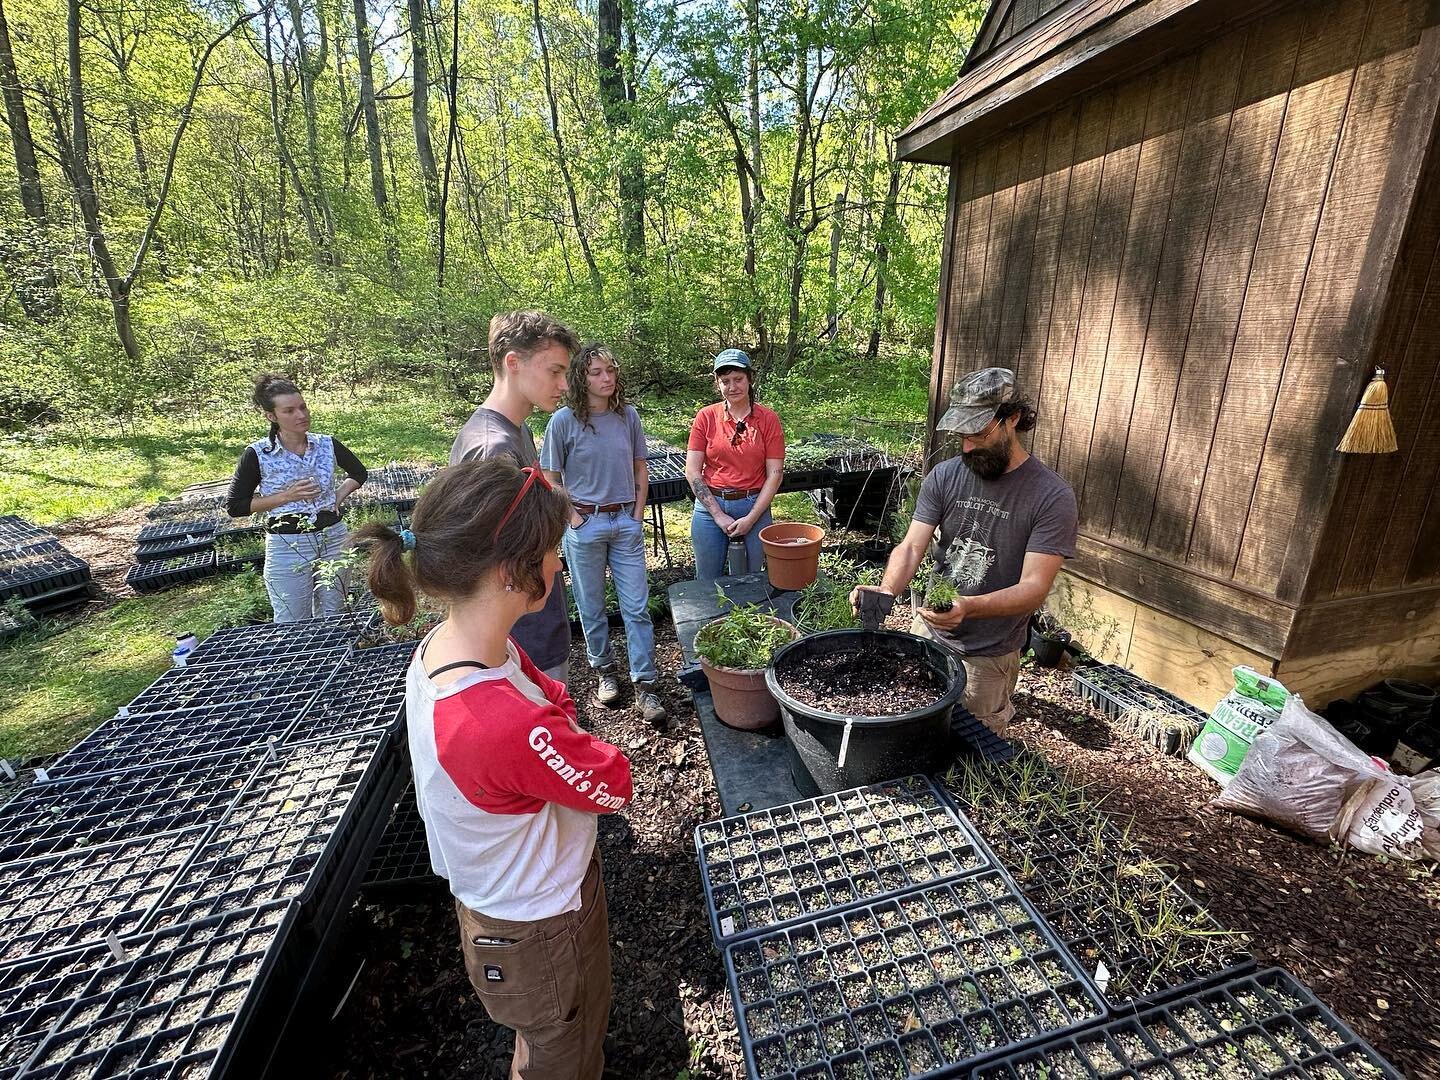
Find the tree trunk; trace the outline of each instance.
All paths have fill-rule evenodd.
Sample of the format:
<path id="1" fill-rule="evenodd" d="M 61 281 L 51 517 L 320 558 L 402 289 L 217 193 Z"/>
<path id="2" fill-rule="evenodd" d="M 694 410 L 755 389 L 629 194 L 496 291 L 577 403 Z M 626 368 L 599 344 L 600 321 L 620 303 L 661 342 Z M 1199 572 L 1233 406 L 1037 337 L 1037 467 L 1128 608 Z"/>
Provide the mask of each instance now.
<path id="1" fill-rule="evenodd" d="M 281 236 L 285 235 L 286 180 L 293 184 L 313 255 L 322 264 L 328 263 L 323 236 L 318 226 L 297 166 L 289 149 L 280 110 L 279 88 L 275 72 L 272 41 L 274 29 L 271 19 L 271 9 L 268 5 L 262 8 L 263 18 L 264 48 L 270 100 L 270 113 L 280 169 L 278 196 Z"/>
<path id="2" fill-rule="evenodd" d="M 760 355 L 768 358 L 770 345 L 763 303 L 760 297 L 756 277 L 757 258 L 755 232 L 755 217 L 757 210 L 753 197 L 748 166 L 743 150 L 737 146 L 735 154 L 745 248 L 743 268 L 755 299 L 755 307 L 752 316 L 756 333 L 757 348 Z"/>
<path id="3" fill-rule="evenodd" d="M 98 202 L 88 160 L 88 131 L 85 109 L 80 42 L 80 0 L 67 0 L 67 59 L 72 128 L 71 140 L 72 166 L 77 200 L 83 221 L 90 253 L 104 278 L 111 303 L 118 339 L 128 358 L 133 362 L 140 359 L 139 348 L 131 325 L 129 283 L 119 275 L 110 252 L 100 220 Z"/>
<path id="4" fill-rule="evenodd" d="M 127 68 L 121 68 L 120 74 L 125 87 L 125 109 L 127 117 L 127 124 L 143 200 L 147 210 L 153 212 L 155 205 L 155 199 L 151 182 L 148 158 L 144 147 L 137 110 L 134 104 Z M 154 242 L 157 263 L 163 277 L 169 277 L 166 248 L 162 237 L 157 232 Z"/>
<path id="5" fill-rule="evenodd" d="M 757 206 L 764 202 L 763 179 L 762 136 L 760 112 L 759 69 L 759 52 L 761 36 L 759 13 L 759 0 L 746 0 L 747 31 L 749 38 L 747 53 L 747 101 L 750 121 L 748 131 L 750 150 L 750 162 L 754 188 L 754 200 Z"/>
<path id="6" fill-rule="evenodd" d="M 346 39 L 344 20 L 344 4 L 336 5 L 335 60 L 335 70 L 337 81 L 337 93 L 339 105 L 339 132 L 342 144 L 342 174 L 344 191 L 349 191 L 352 175 L 353 130 L 351 122 L 353 111 L 350 95 L 350 87 L 346 74 L 344 50 Z"/>
<path id="7" fill-rule="evenodd" d="M 621 63 L 622 0 L 599 0 L 597 63 L 599 75 L 599 91 L 606 124 L 618 149 L 619 226 L 629 271 L 633 280 L 643 276 L 645 247 L 644 228 L 645 181 L 641 153 L 628 137 L 634 103 L 634 87 Z"/>
<path id="8" fill-rule="evenodd" d="M 323 10 L 317 10 L 317 18 L 320 28 L 320 47 L 317 55 L 311 54 L 304 27 L 304 0 L 288 0 L 289 13 L 297 44 L 297 70 L 306 130 L 307 167 L 310 183 L 310 194 L 318 211 L 323 238 L 320 253 L 326 263 L 334 265 L 336 261 L 335 250 L 336 239 L 333 210 L 322 172 L 318 136 L 318 111 L 316 102 L 315 85 L 317 77 L 326 68 L 328 44 L 325 30 Z"/>
<path id="9" fill-rule="evenodd" d="M 779 370 L 787 371 L 798 357 L 802 299 L 806 252 L 810 230 L 802 225 L 801 218 L 806 192 L 804 169 L 811 133 L 811 111 L 809 59 L 809 46 L 802 41 L 796 55 L 795 71 L 796 139 L 785 221 L 786 230 L 793 246 L 788 286 L 789 306 L 785 353 Z"/>
<path id="10" fill-rule="evenodd" d="M 597 295 L 603 292 L 602 279 L 589 244 L 580 215 L 575 185 L 569 167 L 561 130 L 557 98 L 555 93 L 547 41 L 541 19 L 539 0 L 532 0 L 533 22 L 541 52 L 544 83 L 559 166 L 563 177 L 574 224 L 593 288 Z"/>
<path id="11" fill-rule="evenodd" d="M 866 361 L 874 362 L 878 357 L 883 312 L 886 299 L 888 266 L 890 247 L 889 242 L 897 223 L 897 209 L 901 163 L 895 158 L 893 145 L 889 154 L 889 174 L 887 192 L 878 232 L 875 254 L 876 287 L 869 338 L 865 354 Z"/>
<path id="12" fill-rule="evenodd" d="M 827 337 L 832 341 L 838 336 L 838 300 L 839 294 L 838 271 L 842 232 L 842 216 L 845 200 L 843 194 L 837 193 L 832 206 L 829 259 L 827 281 L 828 286 L 827 307 Z"/>
<path id="13" fill-rule="evenodd" d="M 425 0 L 407 0 L 410 39 L 412 55 L 412 118 L 418 163 L 425 188 L 427 210 L 432 216 L 439 212 L 439 174 L 431 137 L 428 109 L 430 82 Z"/>
<path id="14" fill-rule="evenodd" d="M 26 316 L 42 323 L 59 314 L 60 306 L 57 279 L 45 256 L 49 246 L 46 237 L 49 221 L 26 105 L 13 56 L 6 15 L 0 2 L 0 91 L 3 97 L 16 165 L 19 196 L 24 215 L 34 230 L 34 240 L 22 246 L 29 250 L 8 253 L 7 260 L 22 279 L 16 286 Z"/>
<path id="15" fill-rule="evenodd" d="M 372 64 L 373 38 L 369 27 L 365 0 L 353 0 L 360 83 L 360 104 L 365 130 L 373 201 L 388 232 L 389 209 L 383 162 L 383 147 L 374 87 Z M 387 237 L 387 248 L 393 241 Z"/>

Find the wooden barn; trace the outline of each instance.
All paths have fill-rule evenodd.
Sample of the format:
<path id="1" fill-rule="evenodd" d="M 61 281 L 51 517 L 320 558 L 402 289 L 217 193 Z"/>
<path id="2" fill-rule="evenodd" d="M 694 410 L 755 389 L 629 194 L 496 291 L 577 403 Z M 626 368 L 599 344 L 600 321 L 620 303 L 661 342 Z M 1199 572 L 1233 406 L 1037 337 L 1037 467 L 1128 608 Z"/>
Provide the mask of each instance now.
<path id="1" fill-rule="evenodd" d="M 954 85 L 901 135 L 902 157 L 949 167 L 949 190 L 931 390 L 931 433 L 957 375 L 980 366 L 1010 366 L 1041 414 L 1029 448 L 1072 483 L 1080 504 L 1080 547 L 1053 599 L 1082 642 L 1207 709 L 1224 693 L 1237 662 L 1274 675 L 1316 707 L 1395 672 L 1428 679 L 1440 675 L 1440 85 L 1440 3 L 1423 0 L 995 0 Z M 1385 368 L 1400 452 L 1356 457 L 1335 451 L 1375 365 Z"/>

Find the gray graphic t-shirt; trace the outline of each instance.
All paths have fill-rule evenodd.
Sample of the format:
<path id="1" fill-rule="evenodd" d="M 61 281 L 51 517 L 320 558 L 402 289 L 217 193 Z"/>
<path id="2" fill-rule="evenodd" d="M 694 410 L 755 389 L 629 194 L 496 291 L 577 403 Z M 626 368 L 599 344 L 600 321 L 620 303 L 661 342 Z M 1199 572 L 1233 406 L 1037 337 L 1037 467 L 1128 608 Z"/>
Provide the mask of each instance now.
<path id="1" fill-rule="evenodd" d="M 482 406 L 477 408 L 458 434 L 450 454 L 451 465 L 505 455 L 522 467 L 539 463 L 533 435 L 527 426 L 517 426 L 502 414 Z M 543 609 L 520 617 L 510 635 L 536 666 L 546 671 L 568 660 L 571 640 L 563 576 L 558 574 Z"/>
<path id="2" fill-rule="evenodd" d="M 1018 584 L 1027 552 L 1074 557 L 1078 519 L 1075 495 L 1066 480 L 1032 456 L 1017 468 L 992 481 L 981 480 L 958 455 L 937 465 L 923 480 L 913 520 L 940 527 L 935 554 L 936 564 L 946 567 L 960 595 L 983 595 Z M 960 653 L 978 656 L 1001 655 L 1020 649 L 1026 640 L 1028 615 L 966 620 L 955 631 L 938 635 Z"/>

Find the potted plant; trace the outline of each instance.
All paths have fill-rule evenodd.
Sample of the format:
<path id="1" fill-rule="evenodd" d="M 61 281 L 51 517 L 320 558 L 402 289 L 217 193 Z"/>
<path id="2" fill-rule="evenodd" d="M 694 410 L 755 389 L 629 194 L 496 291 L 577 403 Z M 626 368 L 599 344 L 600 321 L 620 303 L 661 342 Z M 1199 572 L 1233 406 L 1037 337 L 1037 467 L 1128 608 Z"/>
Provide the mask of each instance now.
<path id="1" fill-rule="evenodd" d="M 1032 616 L 1030 624 L 1029 647 L 1038 666 L 1053 668 L 1060 666 L 1065 650 L 1071 639 L 1070 633 L 1062 627 L 1054 615 L 1042 608 Z"/>
<path id="2" fill-rule="evenodd" d="M 716 714 L 723 723 L 741 730 L 760 730 L 773 724 L 779 717 L 779 708 L 766 683 L 765 674 L 775 651 L 801 636 L 796 628 L 752 605 L 734 607 L 724 615 L 702 627 L 695 637 L 695 650 L 710 686 Z"/>
<path id="3" fill-rule="evenodd" d="M 776 522 L 762 529 L 759 535 L 765 554 L 767 573 L 773 588 L 786 591 L 803 589 L 816 581 L 824 531 L 817 525 L 792 522 Z"/>

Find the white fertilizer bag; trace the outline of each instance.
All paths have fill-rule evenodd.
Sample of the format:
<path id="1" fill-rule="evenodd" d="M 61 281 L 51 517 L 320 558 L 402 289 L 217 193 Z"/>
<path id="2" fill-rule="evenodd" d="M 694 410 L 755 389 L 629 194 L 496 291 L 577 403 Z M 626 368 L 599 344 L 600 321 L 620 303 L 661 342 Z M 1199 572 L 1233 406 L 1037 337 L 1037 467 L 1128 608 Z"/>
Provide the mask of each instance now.
<path id="1" fill-rule="evenodd" d="M 1297 830 L 1320 842 L 1337 841 L 1365 852 L 1411 859 L 1440 857 L 1440 779 L 1432 772 L 1413 778 L 1394 775 L 1348 741 L 1325 720 L 1306 709 L 1298 696 L 1289 698 L 1278 721 L 1260 733 L 1232 781 L 1211 804 L 1268 819 Z"/>

